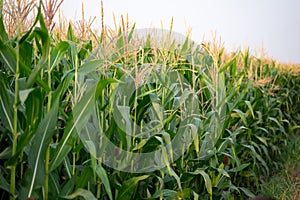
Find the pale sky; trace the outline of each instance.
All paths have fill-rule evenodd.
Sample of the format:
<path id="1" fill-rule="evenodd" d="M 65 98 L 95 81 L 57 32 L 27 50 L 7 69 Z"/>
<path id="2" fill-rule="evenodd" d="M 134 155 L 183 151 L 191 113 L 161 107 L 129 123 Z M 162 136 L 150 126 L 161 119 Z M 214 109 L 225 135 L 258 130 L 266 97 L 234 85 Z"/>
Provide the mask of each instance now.
<path id="1" fill-rule="evenodd" d="M 105 24 L 113 28 L 113 12 L 119 21 L 121 15 L 129 14 L 129 21 L 136 24 L 137 28 L 160 28 L 162 22 L 165 29 L 169 28 L 172 15 L 174 18 L 173 30 L 182 34 L 186 34 L 188 26 L 192 28 L 192 34 L 191 39 L 199 43 L 204 40 L 211 40 L 211 32 L 216 32 L 217 36 L 221 38 L 225 45 L 230 51 L 249 46 L 253 53 L 260 50 L 263 46 L 267 55 L 281 62 L 289 62 L 300 63 L 300 0 L 147 0 L 104 0 Z M 90 16 L 95 16 L 100 20 L 100 0 L 64 0 L 61 8 L 65 16 L 71 19 L 80 19 L 81 15 L 81 5 L 84 1 L 86 19 Z M 100 28 L 99 21 L 93 25 Z"/>

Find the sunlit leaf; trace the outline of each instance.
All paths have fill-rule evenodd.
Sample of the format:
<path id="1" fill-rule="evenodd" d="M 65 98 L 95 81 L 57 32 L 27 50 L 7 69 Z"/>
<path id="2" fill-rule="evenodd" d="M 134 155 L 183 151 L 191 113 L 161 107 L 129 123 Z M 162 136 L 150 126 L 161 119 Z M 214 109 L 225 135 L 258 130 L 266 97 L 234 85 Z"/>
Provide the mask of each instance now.
<path id="1" fill-rule="evenodd" d="M 150 176 L 148 175 L 144 175 L 142 176 L 134 177 L 130 179 L 125 181 L 120 189 L 119 194 L 117 198 L 117 200 L 128 200 L 132 199 L 132 198 L 136 191 L 138 184 L 138 182 L 146 179 Z"/>
<path id="2" fill-rule="evenodd" d="M 86 200 L 97 200 L 97 197 L 96 199 L 92 192 L 81 188 L 80 188 L 78 189 L 73 193 L 67 196 L 64 196 L 61 198 L 66 199 L 74 199 L 80 197 L 81 197 Z"/>

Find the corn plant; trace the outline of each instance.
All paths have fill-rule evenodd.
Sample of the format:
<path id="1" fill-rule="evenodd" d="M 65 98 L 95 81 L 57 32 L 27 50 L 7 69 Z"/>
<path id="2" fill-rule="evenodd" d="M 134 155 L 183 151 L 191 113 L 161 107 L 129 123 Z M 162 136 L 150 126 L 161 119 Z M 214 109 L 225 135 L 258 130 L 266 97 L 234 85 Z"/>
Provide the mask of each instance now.
<path id="1" fill-rule="evenodd" d="M 188 36 L 181 38 L 171 31 L 156 30 L 152 29 L 142 32 L 124 21 L 119 28 L 116 24 L 116 31 L 102 30 L 100 37 L 93 33 L 93 39 L 86 39 L 84 34 L 78 35 L 70 23 L 63 38 L 50 37 L 51 15 L 44 21 L 41 4 L 37 10 L 37 15 L 31 27 L 11 35 L 6 32 L 1 8 L 0 33 L 0 198 L 5 199 L 142 199 L 243 199 L 249 197 L 254 197 L 260 186 L 273 172 L 281 168 L 279 156 L 287 144 L 290 133 L 299 133 L 299 75 L 297 71 L 291 72 L 281 69 L 275 62 L 251 56 L 248 50 L 227 54 L 221 43 L 214 38 L 212 43 L 195 44 Z"/>

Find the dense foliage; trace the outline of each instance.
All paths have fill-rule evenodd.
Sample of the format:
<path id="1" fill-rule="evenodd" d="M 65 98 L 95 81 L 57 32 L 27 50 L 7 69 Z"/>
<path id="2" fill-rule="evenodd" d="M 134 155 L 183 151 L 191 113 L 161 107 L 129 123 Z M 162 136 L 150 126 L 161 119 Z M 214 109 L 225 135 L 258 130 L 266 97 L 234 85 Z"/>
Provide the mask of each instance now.
<path id="1" fill-rule="evenodd" d="M 155 43 L 156 39 L 150 35 L 144 40 L 136 41 L 134 26 L 129 32 L 125 32 L 120 28 L 117 37 L 100 40 L 96 48 L 92 40 L 78 40 L 69 25 L 66 41 L 51 36 L 39 11 L 32 29 L 11 38 L 5 32 L 2 17 L 0 23 L 0 198 L 70 199 L 76 198 L 93 199 L 234 199 L 253 197 L 263 180 L 280 168 L 277 158 L 286 145 L 290 134 L 299 133 L 300 117 L 300 75 L 280 68 L 275 62 L 251 56 L 248 50 L 236 52 L 230 55 L 226 54 L 219 43 L 196 45 L 187 38 L 181 44 L 170 38 Z M 163 160 L 165 167 L 151 172 L 130 173 L 130 170 L 119 171 L 102 163 L 106 146 L 99 136 L 91 133 L 101 131 L 112 143 L 124 151 L 144 153 L 163 148 L 183 130 L 183 120 L 185 127 L 191 127 L 193 139 L 186 151 L 181 152 L 177 160 L 169 159 L 177 147 L 168 148 L 160 157 L 152 159 Z M 128 137 L 118 121 L 132 120 L 136 125 L 143 126 L 150 123 L 154 116 L 157 123 L 149 137 L 144 137 L 146 129 L 142 129 L 133 137 Z M 113 105 L 122 91 L 127 92 L 123 82 L 136 88 L 126 105 Z M 133 84 L 148 76 L 152 77 L 151 81 L 137 86 Z M 89 113 L 92 109 L 96 116 L 91 121 Z M 172 80 L 171 73 L 176 73 L 180 78 Z M 198 109 L 189 114 L 191 106 Z M 157 127 L 164 131 L 155 132 Z M 131 131 L 137 130 L 132 126 Z"/>

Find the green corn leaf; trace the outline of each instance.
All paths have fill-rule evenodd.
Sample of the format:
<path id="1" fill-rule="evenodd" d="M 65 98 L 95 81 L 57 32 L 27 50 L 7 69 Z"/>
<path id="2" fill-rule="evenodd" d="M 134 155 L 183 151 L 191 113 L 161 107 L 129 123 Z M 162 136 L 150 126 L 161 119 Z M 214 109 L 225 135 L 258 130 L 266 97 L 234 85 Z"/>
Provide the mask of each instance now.
<path id="1" fill-rule="evenodd" d="M 0 56 L 1 62 L 2 62 L 8 67 L 11 72 L 15 73 L 16 59 L 16 53 L 13 49 L 9 47 L 5 44 L 4 43 L 2 39 L 0 39 Z"/>
<path id="2" fill-rule="evenodd" d="M 80 176 L 81 177 L 77 177 L 76 185 L 75 190 L 77 190 L 81 188 L 84 188 L 88 183 L 91 179 L 91 178 L 93 175 L 93 171 L 91 167 L 90 166 L 86 166 L 88 167 L 85 167 Z"/>
<path id="3" fill-rule="evenodd" d="M 32 142 L 32 145 L 29 152 L 28 161 L 29 165 L 32 170 L 32 177 L 30 183 L 29 191 L 28 193 L 28 197 L 30 197 L 33 191 L 36 184 L 38 185 L 43 183 L 44 171 L 44 162 L 46 151 L 47 148 L 51 141 L 52 136 L 54 132 L 57 121 L 57 117 L 59 104 L 58 98 L 53 105 L 53 106 L 39 125 L 34 138 Z"/>
<path id="4" fill-rule="evenodd" d="M 225 100 L 224 98 L 224 102 L 226 100 L 228 102 L 232 101 L 233 97 L 240 92 L 242 84 L 243 84 L 244 77 L 240 77 L 237 82 L 232 82 L 227 90 L 227 96 Z M 231 111 L 234 108 L 230 108 Z"/>
<path id="5" fill-rule="evenodd" d="M 43 21 L 43 18 L 41 10 L 41 6 L 40 4 L 38 8 L 38 12 L 37 14 L 34 22 L 29 30 L 29 31 L 26 32 L 22 37 L 19 42 L 21 44 L 25 41 L 26 41 L 27 38 L 29 38 L 32 32 L 36 27 L 36 25 L 41 19 L 41 17 Z M 45 28 L 45 24 L 43 22 L 42 26 L 44 25 Z"/>
<path id="6" fill-rule="evenodd" d="M 194 192 L 193 190 L 189 188 L 187 188 L 183 189 L 184 190 L 178 192 L 173 196 L 171 197 L 174 199 L 191 199 L 191 195 L 192 196 Z"/>
<path id="7" fill-rule="evenodd" d="M 234 69 L 235 67 L 236 61 L 236 57 L 233 58 L 233 59 L 228 62 L 222 67 L 220 68 L 218 72 L 219 74 L 224 72 L 226 69 L 230 67 L 231 70 L 233 66 Z"/>
<path id="8" fill-rule="evenodd" d="M 263 151 L 268 161 L 268 163 L 269 163 L 273 162 L 270 156 L 269 151 L 267 148 L 268 147 L 264 145 L 260 145 L 260 147 Z"/>
<path id="9" fill-rule="evenodd" d="M 59 143 L 58 147 L 56 147 L 54 156 L 50 163 L 50 171 L 54 170 L 57 166 L 58 167 L 65 158 L 72 148 L 73 144 L 76 139 L 76 131 L 75 126 L 72 119 L 71 115 L 66 124 L 63 136 Z M 64 77 L 63 81 L 57 88 L 53 94 L 53 99 L 62 98 L 61 96 L 64 95 L 66 91 L 71 83 L 73 79 L 74 75 L 73 73 L 69 73 Z M 61 145 L 64 144 L 64 146 Z M 60 152 L 59 154 L 57 153 Z"/>
<path id="10" fill-rule="evenodd" d="M 237 113 L 240 118 L 243 122 L 246 127 L 248 127 L 248 125 L 246 115 L 245 113 L 238 109 L 234 109 L 233 111 Z"/>
<path id="11" fill-rule="evenodd" d="M 291 127 L 289 127 L 289 132 L 293 132 L 298 129 L 300 129 L 300 126 L 299 125 L 295 125 Z"/>
<path id="12" fill-rule="evenodd" d="M 3 21 L 4 23 L 3 16 L 3 12 L 2 14 L 3 8 L 3 0 L 0 0 L 0 37 L 1 37 L 0 39 L 4 41 L 7 41 L 8 40 L 8 36 L 5 29 L 4 25 Z"/>
<path id="13" fill-rule="evenodd" d="M 61 82 L 57 87 L 53 93 L 52 97 L 53 97 L 52 99 L 54 100 L 58 98 L 59 98 L 61 102 L 67 90 L 70 86 L 72 82 L 74 77 L 74 73 L 70 72 L 66 72 L 68 73 L 64 74 L 63 79 L 62 77 Z"/>
<path id="14" fill-rule="evenodd" d="M 64 54 L 65 54 L 69 47 L 69 43 L 67 42 L 60 42 L 54 49 L 51 54 L 50 61 L 50 70 L 52 71 L 55 66 L 58 65 L 62 58 Z"/>
<path id="15" fill-rule="evenodd" d="M 78 64 L 79 64 L 78 60 L 78 56 L 77 47 L 75 42 L 69 42 L 69 49 L 68 54 L 71 64 L 71 68 L 72 66 L 71 70 L 74 70 L 78 68 Z"/>
<path id="16" fill-rule="evenodd" d="M 50 194 L 52 197 L 52 199 L 56 198 L 57 200 L 58 196 L 59 192 L 60 194 L 61 185 L 60 187 L 59 178 L 60 180 L 59 174 L 51 173 L 49 175 L 50 178 L 49 183 L 49 191 L 51 191 L 51 194 Z"/>
<path id="17" fill-rule="evenodd" d="M 0 160 L 2 160 L 10 158 L 12 154 L 12 150 L 11 147 L 9 147 L 5 148 L 1 153 L 0 151 Z"/>
<path id="18" fill-rule="evenodd" d="M 161 147 L 162 153 L 162 157 L 161 155 L 162 162 L 160 163 L 164 163 L 166 166 L 170 174 L 174 175 L 175 178 L 179 184 L 180 189 L 181 188 L 181 184 L 179 178 L 175 172 L 170 168 L 170 163 L 168 155 L 171 156 L 170 160 L 171 159 L 172 161 L 172 154 L 168 154 L 167 150 L 165 146 L 162 145 L 164 145 L 163 142 Z M 158 138 L 157 136 L 156 138 Z"/>
<path id="19" fill-rule="evenodd" d="M 255 118 L 255 117 L 253 109 L 250 101 L 245 101 L 246 105 L 247 105 L 250 112 L 253 118 L 254 120 Z"/>
<path id="20" fill-rule="evenodd" d="M 239 191 L 240 190 L 249 197 L 252 198 L 256 197 L 255 196 L 252 192 L 247 189 L 243 187 L 238 187 Z"/>
<path id="21" fill-rule="evenodd" d="M 207 191 L 210 195 L 212 198 L 212 184 L 211 180 L 209 176 L 204 170 L 198 169 L 196 171 L 189 173 L 195 175 L 199 175 L 199 174 L 203 177 L 205 182 L 205 186 L 207 190 Z"/>
<path id="22" fill-rule="evenodd" d="M 111 188 L 107 174 L 107 173 L 104 168 L 100 165 L 97 165 L 96 169 L 96 173 L 97 175 L 101 180 L 104 185 L 106 191 L 108 195 L 110 200 L 114 200 L 113 199 Z"/>
<path id="23" fill-rule="evenodd" d="M 84 75 L 88 74 L 92 72 L 95 72 L 99 66 L 101 66 L 102 63 L 103 65 L 103 61 L 101 60 L 94 60 L 90 61 L 82 65 L 81 66 L 78 71 L 78 73 Z"/>
<path id="24" fill-rule="evenodd" d="M 251 164 L 249 163 L 244 163 L 246 164 L 242 164 L 238 166 L 235 168 L 230 169 L 229 171 L 232 172 L 238 172 L 243 170 L 249 166 Z"/>
<path id="25" fill-rule="evenodd" d="M 75 118 L 75 121 L 71 120 L 67 122 L 66 128 L 64 132 L 63 138 L 60 140 L 58 145 L 55 151 L 53 159 L 51 161 L 49 169 L 51 171 L 53 170 L 60 165 L 60 164 L 71 150 L 76 136 L 76 130 L 77 132 L 76 126 L 81 127 L 83 126 L 78 124 L 83 117 L 87 118 L 90 111 L 93 107 L 94 103 L 93 97 L 93 91 L 85 95 L 84 96 L 84 102 L 80 104 L 76 104 L 73 111 L 77 113 L 76 114 L 78 118 Z M 86 121 L 85 119 L 84 122 Z"/>
<path id="26" fill-rule="evenodd" d="M 235 99 L 234 97 L 234 102 L 233 100 L 232 104 L 229 109 L 229 113 L 231 113 L 237 106 L 242 100 L 247 92 L 250 85 L 248 82 L 246 86 L 244 86 L 244 89 L 238 93 L 238 95 Z M 238 91 L 238 88 L 241 86 L 236 86 L 235 90 Z M 240 82 L 241 81 L 244 79 L 240 78 Z"/>
<path id="27" fill-rule="evenodd" d="M 237 73 L 236 72 L 237 66 L 236 62 L 236 58 L 235 58 L 233 63 L 231 65 L 230 70 L 230 74 L 233 79 L 236 77 Z"/>
<path id="28" fill-rule="evenodd" d="M 0 168 L 0 188 L 4 190 L 5 191 L 9 192 L 10 190 L 10 185 L 9 184 L 3 176 Z"/>
<path id="29" fill-rule="evenodd" d="M 257 127 L 257 130 L 260 130 L 266 133 L 267 134 L 269 134 L 269 131 L 265 128 L 261 127 Z"/>
<path id="30" fill-rule="evenodd" d="M 279 128 L 281 132 L 282 133 L 286 133 L 285 129 L 284 128 L 280 122 L 278 121 L 279 120 L 273 117 L 268 117 L 269 120 L 275 122 L 276 124 Z"/>
<path id="31" fill-rule="evenodd" d="M 181 55 L 186 56 L 189 48 L 189 44 L 190 42 L 189 37 L 186 37 L 185 41 L 181 49 Z"/>
<path id="32" fill-rule="evenodd" d="M 65 156 L 67 157 L 64 157 L 63 164 L 66 170 L 66 172 L 68 176 L 68 178 L 72 178 L 72 166 L 71 166 L 69 157 Z"/>
<path id="33" fill-rule="evenodd" d="M 24 104 L 24 103 L 29 95 L 34 89 L 35 88 L 29 88 L 31 89 L 20 90 L 19 93 L 19 97 L 22 104 Z"/>
<path id="34" fill-rule="evenodd" d="M 81 197 L 86 200 L 97 200 L 97 199 L 93 194 L 93 193 L 87 190 L 81 188 L 79 189 L 78 189 L 73 193 L 67 196 L 64 196 L 61 198 L 66 199 L 74 199 L 80 197 Z"/>
<path id="35" fill-rule="evenodd" d="M 42 119 L 43 108 L 43 104 L 45 96 L 45 91 L 36 88 L 28 94 L 28 96 L 26 99 L 25 103 L 26 111 L 25 109 L 27 127 L 24 131 L 24 134 L 21 134 L 18 141 L 17 152 L 14 157 L 12 157 L 8 163 L 15 163 L 18 159 L 20 154 L 28 144 L 31 140 L 31 138 L 35 135 L 32 133 L 36 132 L 37 127 Z M 58 97 L 60 100 L 65 93 L 67 89 L 73 78 L 72 74 L 69 74 L 69 75 L 65 77 L 54 92 L 52 96 L 52 104 L 53 104 Z"/>
<path id="36" fill-rule="evenodd" d="M 124 53 L 124 38 L 121 28 L 119 28 L 118 33 L 117 45 L 118 51 L 121 55 Z"/>
<path id="37" fill-rule="evenodd" d="M 136 23 L 134 23 L 129 33 L 128 38 L 128 44 L 132 38 L 134 30 L 135 30 Z"/>
<path id="38" fill-rule="evenodd" d="M 57 168 L 64 160 L 68 154 L 72 149 L 75 141 L 76 141 L 77 137 L 76 126 L 74 123 L 73 119 L 69 119 L 69 121 L 67 121 L 66 127 L 62 138 L 60 140 L 58 145 L 54 151 L 54 155 L 50 163 L 49 170 L 50 172 Z"/>
<path id="39" fill-rule="evenodd" d="M 72 27 L 71 23 L 70 22 L 68 27 L 67 34 L 67 38 L 69 41 L 76 42 L 75 39 L 75 38 Z"/>
<path id="40" fill-rule="evenodd" d="M 269 174 L 269 168 L 266 162 L 261 156 L 262 155 L 257 154 L 256 156 L 259 161 L 260 161 L 262 165 L 262 167 L 263 165 L 266 170 L 267 174 Z"/>
<path id="41" fill-rule="evenodd" d="M 259 140 L 266 146 L 268 146 L 268 144 L 266 138 L 258 136 L 259 135 L 255 135 L 255 137 Z"/>
<path id="42" fill-rule="evenodd" d="M 89 53 L 93 50 L 93 47 L 92 40 L 85 40 L 80 49 L 78 53 L 78 57 L 80 61 L 81 61 L 89 57 Z"/>
<path id="43" fill-rule="evenodd" d="M 242 144 L 242 146 L 243 146 L 250 149 L 254 157 L 258 160 L 259 160 L 262 165 L 263 165 L 269 175 L 269 168 L 266 163 L 264 159 L 258 154 L 254 147 L 253 143 L 255 142 L 252 142 L 252 144 L 253 146 L 249 145 Z M 257 143 L 256 146 L 258 146 Z"/>
<path id="44" fill-rule="evenodd" d="M 152 199 L 160 199 L 158 198 L 167 199 L 172 199 L 172 196 L 173 198 L 176 194 L 178 192 L 173 190 L 167 189 L 163 189 L 161 190 L 157 190 L 153 195 L 151 198 Z"/>
<path id="45" fill-rule="evenodd" d="M 122 124 L 118 124 L 118 127 L 122 130 L 126 132 L 124 133 L 131 133 L 133 132 L 132 128 L 132 122 L 130 116 L 130 107 L 128 106 L 116 106 L 117 111 L 118 109 L 118 114 L 114 115 L 116 121 L 123 122 Z"/>
<path id="46" fill-rule="evenodd" d="M 182 191 L 182 187 L 181 183 L 180 178 L 173 169 L 169 167 L 167 171 L 168 174 L 175 178 L 177 184 L 180 191 Z M 165 161 L 168 162 L 168 161 L 169 160 Z"/>
<path id="47" fill-rule="evenodd" d="M 62 188 L 61 187 L 61 192 L 59 194 L 60 197 L 62 197 L 66 196 L 70 194 L 74 191 L 74 186 L 75 188 L 77 175 L 76 173 L 75 175 L 64 183 L 65 184 L 61 186 Z"/>
<path id="48" fill-rule="evenodd" d="M 33 50 L 34 48 L 32 42 L 28 41 L 24 41 L 23 43 L 19 44 L 19 54 L 21 63 L 22 63 L 26 66 L 31 66 L 33 61 Z M 26 75 L 26 72 L 23 68 L 20 72 L 21 77 Z"/>
<path id="49" fill-rule="evenodd" d="M 134 177 L 128 180 L 123 183 L 120 189 L 119 194 L 117 198 L 117 200 L 131 200 L 136 191 L 138 184 L 138 182 L 146 179 L 150 176 L 148 175 L 142 175 L 144 176 Z"/>
<path id="50" fill-rule="evenodd" d="M 13 100 L 9 94 L 8 91 L 7 84 L 8 84 L 4 74 L 0 71 L 0 86 L 1 90 L 0 95 L 0 117 L 2 122 L 7 130 L 9 130 L 12 134 L 13 132 Z"/>
<path id="51" fill-rule="evenodd" d="M 147 36 L 147 37 L 144 49 L 149 50 L 151 47 L 151 37 L 149 33 Z"/>
<path id="52" fill-rule="evenodd" d="M 16 60 L 16 54 L 15 50 L 11 47 L 3 43 L 3 42 L 0 38 L 0 61 L 4 63 L 7 68 L 8 66 L 9 71 L 10 71 L 13 73 L 15 73 Z M 21 71 L 26 74 L 26 75 L 31 76 L 32 72 L 30 66 L 25 65 L 22 61 L 21 59 L 19 63 L 20 67 L 20 71 Z M 40 86 L 48 92 L 50 90 L 45 82 L 39 77 L 37 77 L 35 76 L 36 79 L 35 79 Z M 30 85 L 28 83 L 27 88 L 29 88 L 33 85 Z M 24 57 L 23 60 L 25 59 Z"/>
<path id="53" fill-rule="evenodd" d="M 74 120 L 73 121 L 69 121 L 64 132 L 63 138 L 60 141 L 56 150 L 55 151 L 53 159 L 51 161 L 49 170 L 51 171 L 58 167 L 70 151 L 72 148 L 73 143 L 75 138 L 77 137 L 76 133 L 81 130 L 85 127 L 90 116 L 90 114 L 94 108 L 95 100 L 95 96 L 99 96 L 101 91 L 104 89 L 107 84 L 116 82 L 116 80 L 112 79 L 105 79 L 103 80 L 102 80 L 87 92 L 79 102 L 74 106 L 73 111 Z"/>
<path id="54" fill-rule="evenodd" d="M 49 54 L 51 45 L 50 38 L 48 31 L 43 18 L 41 14 L 39 17 L 40 28 L 33 31 L 33 35 L 36 39 L 37 40 L 41 39 L 42 53 L 41 58 L 38 63 L 34 68 L 28 78 L 26 86 L 29 88 L 32 86 L 37 79 L 37 77 L 40 73 L 41 70 L 45 65 L 47 61 Z"/>
<path id="55" fill-rule="evenodd" d="M 25 129 L 23 134 L 22 134 L 18 137 L 17 150 L 14 156 L 9 159 L 6 163 L 6 164 L 10 166 L 11 165 L 16 164 L 22 153 L 27 146 L 30 142 L 40 123 L 42 119 L 43 111 L 44 94 L 40 89 L 33 89 L 28 95 L 25 102 L 24 102 L 26 118 L 26 129 Z"/>
<path id="56" fill-rule="evenodd" d="M 230 178 L 230 176 L 227 171 L 222 168 L 219 168 L 217 169 L 219 173 L 226 177 Z M 222 163 L 220 164 L 223 165 L 224 168 L 224 164 Z"/>

